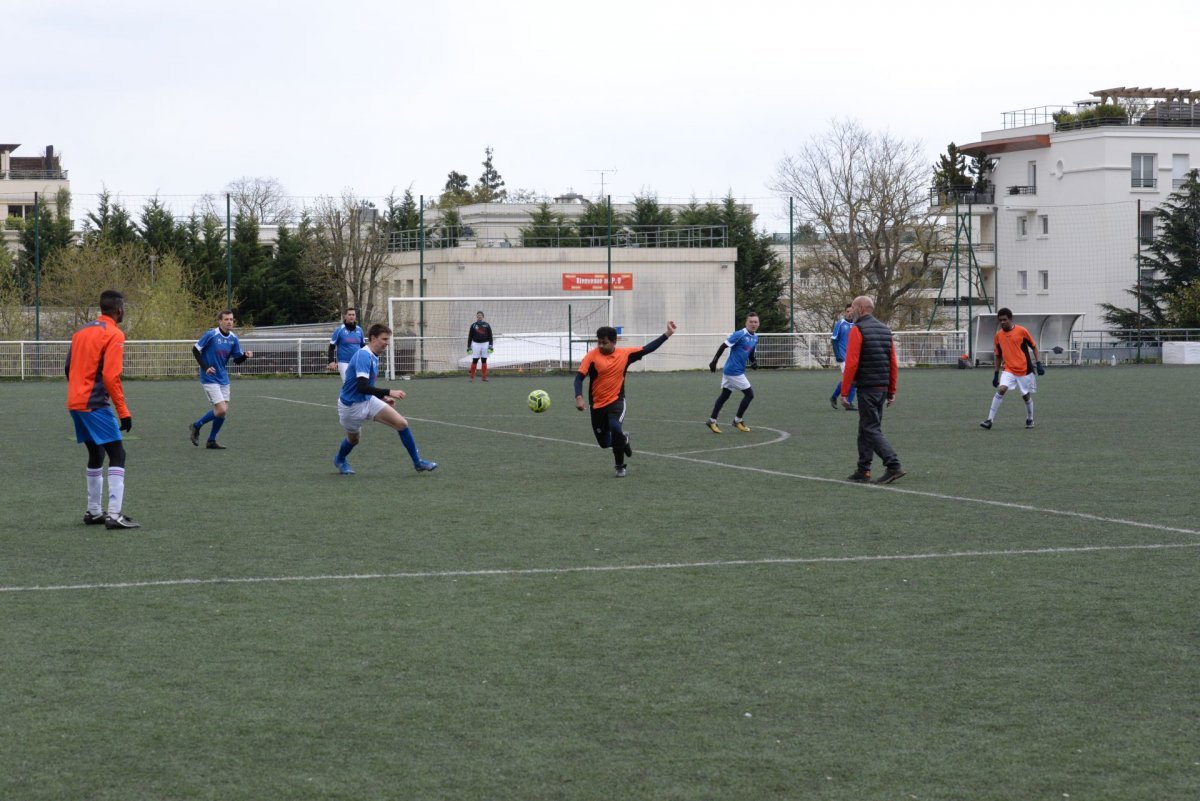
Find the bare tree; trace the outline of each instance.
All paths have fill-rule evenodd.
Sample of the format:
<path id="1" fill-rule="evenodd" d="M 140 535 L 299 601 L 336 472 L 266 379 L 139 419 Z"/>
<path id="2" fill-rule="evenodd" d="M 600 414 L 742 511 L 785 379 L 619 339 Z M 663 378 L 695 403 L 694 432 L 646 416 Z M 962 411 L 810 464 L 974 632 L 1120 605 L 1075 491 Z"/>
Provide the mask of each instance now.
<path id="1" fill-rule="evenodd" d="M 244 215 L 259 225 L 276 225 L 293 223 L 299 215 L 281 183 L 276 179 L 268 177 L 241 177 L 228 183 L 218 197 L 207 193 L 199 200 L 202 212 L 224 219 L 226 212 L 224 195 L 229 194 L 233 216 Z"/>
<path id="2" fill-rule="evenodd" d="M 798 229 L 808 225 L 817 232 L 813 242 L 802 244 L 798 264 L 804 277 L 797 289 L 797 311 L 804 310 L 805 325 L 827 325 L 854 296 L 865 294 L 875 297 L 877 317 L 901 327 L 926 315 L 931 303 L 928 290 L 937 269 L 936 255 L 946 239 L 945 227 L 928 202 L 929 170 L 920 143 L 899 140 L 886 133 L 867 132 L 858 122 L 834 120 L 826 133 L 814 137 L 794 155 L 785 155 L 769 188 L 795 199 Z"/>
<path id="3" fill-rule="evenodd" d="M 311 213 L 316 226 L 316 246 L 314 250 L 326 279 L 332 283 L 341 308 L 356 307 L 362 320 L 374 320 L 381 272 L 387 255 L 384 216 L 369 203 L 347 190 L 338 198 L 328 196 L 319 198 Z"/>

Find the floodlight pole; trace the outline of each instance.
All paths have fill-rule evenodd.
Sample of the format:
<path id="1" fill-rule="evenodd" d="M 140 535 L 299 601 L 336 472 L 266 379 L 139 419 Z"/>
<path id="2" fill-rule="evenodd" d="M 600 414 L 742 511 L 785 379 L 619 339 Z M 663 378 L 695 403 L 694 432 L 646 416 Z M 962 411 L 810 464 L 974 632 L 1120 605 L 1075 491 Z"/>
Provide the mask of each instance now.
<path id="1" fill-rule="evenodd" d="M 1141 301 L 1142 268 L 1141 261 L 1141 246 L 1142 242 L 1141 231 L 1141 201 L 1140 197 L 1137 201 L 1137 218 L 1135 227 L 1136 241 L 1136 256 L 1135 263 L 1136 267 L 1135 282 L 1137 305 L 1137 313 L 1136 317 L 1138 334 L 1138 339 L 1136 363 L 1141 363 L 1142 326 Z"/>
<path id="2" fill-rule="evenodd" d="M 40 258 L 40 206 L 39 193 L 34 191 L 34 210 L 35 232 L 34 250 L 35 274 L 35 340 L 40 342 L 40 275 L 41 271 Z"/>
<path id="3" fill-rule="evenodd" d="M 424 262 L 425 246 L 424 199 L 422 193 L 419 197 L 419 227 L 418 231 L 419 241 L 419 266 L 418 297 L 424 298 L 425 294 Z M 424 302 L 419 302 L 418 307 L 418 340 L 420 347 L 420 358 L 418 364 L 413 365 L 415 373 L 419 364 L 423 369 L 424 361 Z"/>
<path id="4" fill-rule="evenodd" d="M 968 261 L 968 294 L 967 298 L 968 304 L 968 329 L 973 316 L 973 284 L 975 275 L 973 269 L 977 269 L 977 263 L 975 259 L 972 238 L 972 228 L 973 216 L 972 203 L 968 202 L 966 233 Z M 973 343 L 968 342 L 968 356 L 973 360 Z"/>
<path id="5" fill-rule="evenodd" d="M 795 334 L 794 305 L 795 301 L 794 282 L 794 198 L 789 196 L 789 332 Z"/>
<path id="6" fill-rule="evenodd" d="M 612 210 L 611 195 L 607 195 L 606 199 L 607 247 L 607 294 L 611 299 L 612 293 Z M 609 306 L 609 323 L 612 324 L 612 305 L 610 301 Z"/>
<path id="7" fill-rule="evenodd" d="M 226 224 L 226 245 L 227 251 L 226 255 L 227 277 L 227 308 L 232 310 L 233 306 L 232 297 L 232 259 L 231 236 L 231 197 L 229 193 L 226 194 L 227 207 Z"/>

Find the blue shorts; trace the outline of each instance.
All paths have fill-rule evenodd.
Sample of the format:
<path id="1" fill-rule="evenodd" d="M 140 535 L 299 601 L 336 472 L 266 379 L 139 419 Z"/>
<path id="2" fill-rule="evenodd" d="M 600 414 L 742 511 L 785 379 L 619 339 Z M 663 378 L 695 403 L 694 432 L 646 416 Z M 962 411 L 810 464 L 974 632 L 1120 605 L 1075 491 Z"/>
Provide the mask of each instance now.
<path id="1" fill-rule="evenodd" d="M 111 408 L 103 408 L 90 411 L 69 411 L 74 422 L 76 435 L 78 443 L 91 442 L 98 444 L 121 441 L 122 438 L 117 417 Z"/>

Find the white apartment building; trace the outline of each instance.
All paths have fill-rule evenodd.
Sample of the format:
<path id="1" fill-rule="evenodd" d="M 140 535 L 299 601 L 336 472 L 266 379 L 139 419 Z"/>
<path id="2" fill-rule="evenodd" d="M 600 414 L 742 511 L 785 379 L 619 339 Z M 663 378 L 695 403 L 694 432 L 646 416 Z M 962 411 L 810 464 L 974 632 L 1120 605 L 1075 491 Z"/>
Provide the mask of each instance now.
<path id="1" fill-rule="evenodd" d="M 967 156 L 984 154 L 995 162 L 990 175 L 993 191 L 971 199 L 973 249 L 995 309 L 1006 305 L 1019 314 L 1081 314 L 1076 331 L 1106 329 L 1100 304 L 1107 303 L 1133 308 L 1137 300 L 1125 291 L 1136 284 L 1138 253 L 1154 235 L 1154 210 L 1181 185 L 1189 170 L 1200 167 L 1200 90 L 1124 87 L 1092 92 L 1092 99 L 1064 106 L 1048 106 L 1003 113 L 1003 128 L 984 132 L 979 140 L 959 148 Z M 960 203 L 959 214 L 967 213 L 967 205 Z"/>
<path id="2" fill-rule="evenodd" d="M 61 157 L 55 154 L 54 146 L 47 146 L 42 156 L 13 156 L 12 152 L 19 148 L 20 144 L 0 144 L 0 219 L 32 217 L 36 195 L 46 198 L 48 204 L 53 208 L 54 199 L 60 189 L 69 189 L 68 173 L 61 168 Z"/>
<path id="3" fill-rule="evenodd" d="M 47 146 L 41 156 L 15 156 L 11 154 L 21 146 L 17 144 L 0 144 L 0 225 L 10 253 L 16 252 L 18 233 L 14 226 L 6 223 L 10 218 L 23 219 L 34 215 L 35 198 L 45 198 L 48 208 L 53 212 L 55 199 L 59 190 L 70 188 L 67 172 L 61 168 L 61 157 L 55 153 L 53 146 Z"/>

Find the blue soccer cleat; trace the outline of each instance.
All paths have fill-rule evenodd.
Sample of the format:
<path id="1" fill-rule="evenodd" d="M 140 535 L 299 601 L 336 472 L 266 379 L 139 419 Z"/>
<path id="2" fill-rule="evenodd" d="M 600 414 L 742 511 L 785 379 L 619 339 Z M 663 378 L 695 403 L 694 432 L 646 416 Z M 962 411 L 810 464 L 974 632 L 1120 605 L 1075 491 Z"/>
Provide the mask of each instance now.
<path id="1" fill-rule="evenodd" d="M 336 456 L 333 461 L 335 468 L 343 475 L 354 475 L 355 471 L 351 468 L 346 460 L 339 460 Z"/>
<path id="2" fill-rule="evenodd" d="M 439 465 L 435 462 L 423 459 L 415 463 L 414 467 L 417 472 L 430 472 L 436 470 Z"/>

